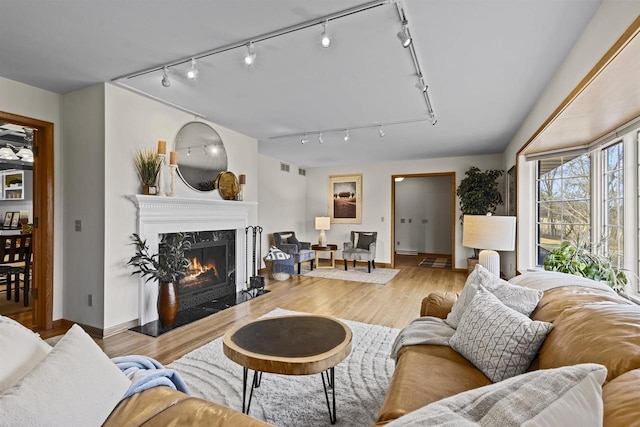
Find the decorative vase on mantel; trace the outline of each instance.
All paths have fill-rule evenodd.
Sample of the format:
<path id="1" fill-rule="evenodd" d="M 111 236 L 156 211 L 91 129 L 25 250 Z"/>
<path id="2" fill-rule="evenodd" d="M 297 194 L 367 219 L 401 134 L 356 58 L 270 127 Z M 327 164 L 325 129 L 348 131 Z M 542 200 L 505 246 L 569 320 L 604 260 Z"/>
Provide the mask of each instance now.
<path id="1" fill-rule="evenodd" d="M 158 313 L 160 322 L 163 327 L 171 327 L 174 325 L 177 315 L 179 302 L 176 284 L 173 282 L 162 282 L 159 287 L 158 300 Z"/>

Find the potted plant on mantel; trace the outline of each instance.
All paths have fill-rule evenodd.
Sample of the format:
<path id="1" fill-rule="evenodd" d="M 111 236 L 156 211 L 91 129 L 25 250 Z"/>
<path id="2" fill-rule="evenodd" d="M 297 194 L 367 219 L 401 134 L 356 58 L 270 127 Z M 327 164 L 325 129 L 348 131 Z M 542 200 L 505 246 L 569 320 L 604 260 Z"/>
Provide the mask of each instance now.
<path id="1" fill-rule="evenodd" d="M 156 279 L 159 285 L 158 302 L 158 308 L 159 320 L 164 327 L 172 327 L 177 316 L 178 306 L 177 281 L 185 275 L 190 265 L 189 261 L 185 256 L 185 252 L 191 248 L 191 243 L 185 237 L 184 233 L 178 233 L 163 240 L 159 246 L 158 254 L 150 254 L 146 240 L 142 240 L 138 234 L 134 233 L 131 237 L 137 253 L 127 262 L 135 268 L 132 274 L 140 274 L 148 281 Z"/>
<path id="2" fill-rule="evenodd" d="M 134 157 L 134 164 L 137 172 L 142 184 L 143 194 L 148 195 L 157 195 L 157 189 L 156 184 L 158 175 L 162 166 L 162 161 L 156 152 L 151 149 L 145 149 L 143 150 L 137 150 Z"/>
<path id="3" fill-rule="evenodd" d="M 496 207 L 503 204 L 502 196 L 498 188 L 498 184 L 497 179 L 505 172 L 501 170 L 488 170 L 483 172 L 475 166 L 468 169 L 465 173 L 466 177 L 462 179 L 457 189 L 456 193 L 460 200 L 460 205 L 462 213 L 460 217 L 461 224 L 465 215 L 485 215 L 490 212 L 495 213 Z M 478 262 L 478 253 L 480 248 L 474 248 L 474 256 L 467 259 L 468 270 L 472 271 L 475 266 Z"/>

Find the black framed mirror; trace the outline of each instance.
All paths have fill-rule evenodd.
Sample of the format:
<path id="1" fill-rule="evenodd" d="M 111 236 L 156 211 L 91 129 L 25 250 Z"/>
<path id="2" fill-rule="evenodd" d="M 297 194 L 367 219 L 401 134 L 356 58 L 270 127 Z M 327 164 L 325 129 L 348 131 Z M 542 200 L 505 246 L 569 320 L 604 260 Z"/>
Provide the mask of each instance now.
<path id="1" fill-rule="evenodd" d="M 194 121 L 185 124 L 176 135 L 174 149 L 178 154 L 178 174 L 188 187 L 198 191 L 206 192 L 214 190 L 214 181 L 219 173 L 227 170 L 227 154 L 221 137 L 212 127 L 205 123 Z"/>

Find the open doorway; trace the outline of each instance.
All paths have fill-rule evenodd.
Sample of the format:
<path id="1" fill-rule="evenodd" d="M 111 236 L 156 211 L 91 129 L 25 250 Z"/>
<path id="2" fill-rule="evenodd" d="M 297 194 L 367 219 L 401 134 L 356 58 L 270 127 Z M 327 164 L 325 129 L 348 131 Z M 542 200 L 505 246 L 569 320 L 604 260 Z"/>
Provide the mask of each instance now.
<path id="1" fill-rule="evenodd" d="M 406 267 L 442 268 L 452 271 L 455 267 L 455 172 L 392 175 L 392 231 L 392 265 Z"/>
<path id="2" fill-rule="evenodd" d="M 32 155 L 31 170 L 23 169 L 18 173 L 17 165 L 11 173 L 11 182 L 2 182 L 9 190 L 7 194 L 19 194 L 18 187 L 24 186 L 22 199 L 16 196 L 8 196 L 16 199 L 9 202 L 22 203 L 17 209 L 19 224 L 21 217 L 26 216 L 32 225 L 31 231 L 32 241 L 31 291 L 29 297 L 31 301 L 28 311 L 12 317 L 32 328 L 47 330 L 53 328 L 53 259 L 54 179 L 53 170 L 54 146 L 53 142 L 54 134 L 52 123 L 14 114 L 0 111 L 0 123 L 9 124 L 15 129 L 22 129 L 24 133 L 22 148 L 30 148 Z M 31 203 L 24 201 L 28 186 L 32 194 Z M 12 145 L 17 146 L 20 137 L 16 134 L 17 139 Z M 16 178 L 22 178 L 22 183 L 18 184 Z M 19 300 L 24 301 L 22 292 Z M 3 293 L 0 298 L 7 299 Z M 8 147 L 17 153 L 16 149 Z M 31 210 L 29 214 L 28 204 Z"/>

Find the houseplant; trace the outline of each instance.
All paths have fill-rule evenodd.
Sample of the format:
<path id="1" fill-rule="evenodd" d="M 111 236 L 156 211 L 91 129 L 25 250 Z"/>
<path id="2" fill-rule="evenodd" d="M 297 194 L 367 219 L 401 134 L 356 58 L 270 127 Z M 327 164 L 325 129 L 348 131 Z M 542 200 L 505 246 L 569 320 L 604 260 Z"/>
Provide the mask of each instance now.
<path id="1" fill-rule="evenodd" d="M 178 308 L 178 298 L 176 285 L 180 277 L 184 276 L 190 265 L 189 261 L 185 256 L 185 252 L 191 248 L 191 244 L 181 232 L 165 239 L 160 243 L 158 254 L 150 254 L 146 240 L 142 240 L 138 234 L 134 233 L 131 238 L 136 249 L 135 255 L 127 262 L 135 268 L 132 274 L 139 274 L 148 281 L 156 279 L 159 285 L 158 304 L 158 311 L 161 324 L 167 328 L 174 324 Z"/>
<path id="2" fill-rule="evenodd" d="M 466 177 L 462 179 L 456 191 L 456 193 L 460 200 L 461 213 L 460 220 L 462 224 L 464 215 L 484 215 L 495 212 L 496 207 L 503 204 L 502 196 L 498 188 L 498 184 L 497 179 L 503 174 L 503 170 L 487 170 L 483 172 L 475 166 L 468 169 L 465 173 Z M 468 260 L 468 268 L 470 272 L 477 263 L 479 248 L 474 248 L 474 256 Z"/>
<path id="3" fill-rule="evenodd" d="M 589 278 L 598 281 L 604 282 L 618 293 L 623 292 L 628 280 L 623 270 L 615 266 L 608 257 L 592 252 L 590 248 L 577 242 L 563 241 L 559 247 L 551 251 L 544 259 L 544 270 L 561 272 Z"/>
<path id="4" fill-rule="evenodd" d="M 137 150 L 134 157 L 134 164 L 143 187 L 143 194 L 157 194 L 156 184 L 158 175 L 162 166 L 162 161 L 156 152 L 151 149 L 143 149 L 141 150 Z"/>

